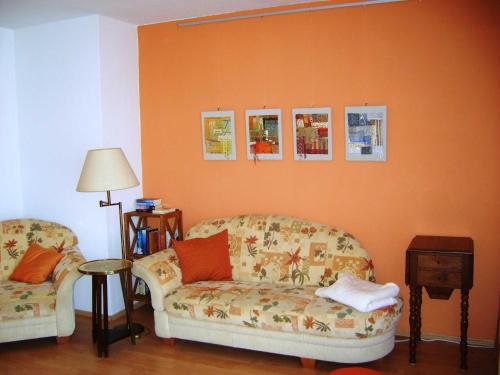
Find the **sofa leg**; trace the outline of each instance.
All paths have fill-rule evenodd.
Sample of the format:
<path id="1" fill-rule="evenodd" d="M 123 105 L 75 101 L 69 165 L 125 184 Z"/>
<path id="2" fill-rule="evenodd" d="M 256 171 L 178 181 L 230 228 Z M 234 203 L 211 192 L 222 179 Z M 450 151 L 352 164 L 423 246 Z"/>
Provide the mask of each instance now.
<path id="1" fill-rule="evenodd" d="M 57 343 L 60 344 L 65 344 L 69 343 L 70 340 L 70 336 L 57 336 L 56 339 Z"/>
<path id="2" fill-rule="evenodd" d="M 163 338 L 163 342 L 165 345 L 173 347 L 175 345 L 176 341 L 176 339 L 174 338 Z"/>
<path id="3" fill-rule="evenodd" d="M 314 369 L 316 364 L 316 360 L 315 359 L 307 358 L 303 358 L 301 357 L 300 359 L 301 363 L 304 368 L 313 369 Z"/>

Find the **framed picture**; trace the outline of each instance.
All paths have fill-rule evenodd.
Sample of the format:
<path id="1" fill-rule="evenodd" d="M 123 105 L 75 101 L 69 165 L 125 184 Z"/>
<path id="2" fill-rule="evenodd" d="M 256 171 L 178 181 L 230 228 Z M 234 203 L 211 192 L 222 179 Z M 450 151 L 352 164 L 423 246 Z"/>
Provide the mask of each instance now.
<path id="1" fill-rule="evenodd" d="M 247 153 L 248 160 L 281 160 L 283 152 L 282 147 L 282 136 L 281 109 L 259 109 L 255 110 L 246 110 Z"/>
<path id="2" fill-rule="evenodd" d="M 332 160 L 332 139 L 331 116 L 331 108 L 326 107 L 324 108 L 296 108 L 292 110 L 293 135 L 294 141 L 294 160 Z"/>
<path id="3" fill-rule="evenodd" d="M 204 160 L 236 160 L 236 147 L 235 134 L 234 111 L 215 111 L 211 112 L 201 112 L 202 126 L 202 133 Z"/>
<path id="4" fill-rule="evenodd" d="M 387 111 L 386 106 L 354 106 L 345 108 L 345 123 L 346 127 L 345 131 L 346 139 L 346 160 L 367 161 L 386 161 L 386 146 L 387 142 L 386 135 L 386 117 Z"/>

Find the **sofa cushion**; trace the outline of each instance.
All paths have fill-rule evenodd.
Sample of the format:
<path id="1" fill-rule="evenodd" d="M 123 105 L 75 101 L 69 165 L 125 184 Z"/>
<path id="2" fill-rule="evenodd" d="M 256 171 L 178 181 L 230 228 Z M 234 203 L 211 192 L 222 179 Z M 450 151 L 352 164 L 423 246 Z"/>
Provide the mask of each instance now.
<path id="1" fill-rule="evenodd" d="M 394 328 L 401 315 L 402 301 L 398 298 L 398 304 L 366 313 L 361 312 L 331 300 L 314 296 L 315 286 L 291 286 L 280 284 L 257 282 L 227 281 L 203 281 L 180 287 L 165 297 L 164 302 L 167 312 L 178 317 L 219 322 L 267 330 L 303 333 L 340 338 L 362 338 L 382 334 Z"/>
<path id="2" fill-rule="evenodd" d="M 8 220 L 0 222 L 0 280 L 7 280 L 22 258 L 31 243 L 35 242 L 45 247 L 53 247 L 58 250 L 70 246 L 77 245 L 77 238 L 70 229 L 62 225 L 48 221 L 33 219 L 17 219 L 15 220 Z"/>
<path id="3" fill-rule="evenodd" d="M 228 233 L 226 229 L 221 232 L 206 238 L 196 238 L 189 240 L 181 241 L 173 240 L 173 244 L 177 254 L 182 274 L 182 280 L 183 284 L 188 284 L 196 281 L 215 280 L 232 280 L 231 267 L 229 259 L 228 246 Z"/>
<path id="4" fill-rule="evenodd" d="M 52 282 L 46 282 L 35 285 L 19 282 L 7 280 L 8 281 L 0 281 L 0 321 L 39 317 L 55 315 L 56 295 L 56 291 Z"/>
<path id="5" fill-rule="evenodd" d="M 47 279 L 61 259 L 63 258 L 63 254 L 58 252 L 52 248 L 45 248 L 34 242 L 28 248 L 21 261 L 17 266 L 9 278 L 10 280 L 30 283 L 35 284 L 39 284 L 47 280 Z"/>
<path id="6" fill-rule="evenodd" d="M 374 281 L 373 264 L 368 254 L 353 236 L 339 229 L 305 220 L 283 216 L 263 215 L 247 215 L 205 220 L 192 227 L 186 235 L 186 239 L 209 236 L 227 228 L 229 235 L 229 250 L 233 280 L 277 283 L 287 285 L 303 285 L 326 286 L 331 285 L 336 279 L 338 272 L 350 272 L 365 280 Z"/>

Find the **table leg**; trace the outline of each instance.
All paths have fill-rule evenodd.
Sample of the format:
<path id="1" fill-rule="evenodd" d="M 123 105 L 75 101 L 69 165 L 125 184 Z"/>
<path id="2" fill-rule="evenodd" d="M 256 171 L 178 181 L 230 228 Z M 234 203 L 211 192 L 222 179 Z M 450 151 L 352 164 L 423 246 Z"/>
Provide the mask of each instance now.
<path id="1" fill-rule="evenodd" d="M 422 296 L 422 286 L 417 286 L 416 289 L 417 294 L 416 298 L 417 308 L 417 312 L 416 331 L 416 335 L 415 337 L 417 341 L 421 341 L 421 316 Z"/>
<path id="2" fill-rule="evenodd" d="M 409 361 L 412 365 L 416 363 L 416 348 L 417 326 L 417 302 L 418 298 L 417 287 L 413 286 L 410 286 L 410 315 L 409 319 L 410 327 L 410 339 L 409 346 L 410 352 L 409 357 Z"/>
<path id="3" fill-rule="evenodd" d="M 97 285 L 96 276 L 92 276 L 92 337 L 93 343 L 95 343 L 97 339 L 98 332 L 97 321 L 97 298 L 96 291 L 98 286 Z"/>
<path id="4" fill-rule="evenodd" d="M 103 280 L 102 282 L 103 286 L 103 327 L 104 325 L 103 334 L 103 353 L 105 357 L 108 357 L 108 341 L 109 343 L 108 336 L 108 307 L 107 284 L 107 276 L 102 276 Z"/>
<path id="5" fill-rule="evenodd" d="M 95 277 L 96 293 L 95 308 L 96 306 L 96 328 L 97 348 L 98 356 L 101 357 L 102 355 L 102 338 L 103 334 L 102 329 L 102 280 L 101 276 L 96 275 Z"/>
<path id="6" fill-rule="evenodd" d="M 460 351 L 461 355 L 460 362 L 460 369 L 467 369 L 467 337 L 468 323 L 469 291 L 468 289 L 462 289 L 461 292 L 461 332 Z"/>
<path id="7" fill-rule="evenodd" d="M 136 345 L 135 344 L 135 333 L 133 332 L 132 319 L 132 311 L 130 310 L 127 295 L 127 288 L 125 275 L 122 273 L 120 273 L 120 279 L 125 310 L 126 316 L 127 328 L 128 328 L 132 344 Z"/>

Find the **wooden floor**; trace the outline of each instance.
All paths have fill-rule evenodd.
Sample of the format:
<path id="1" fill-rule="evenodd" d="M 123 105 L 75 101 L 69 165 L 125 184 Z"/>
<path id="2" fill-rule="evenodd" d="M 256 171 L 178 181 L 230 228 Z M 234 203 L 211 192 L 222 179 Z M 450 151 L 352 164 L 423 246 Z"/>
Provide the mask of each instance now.
<path id="1" fill-rule="evenodd" d="M 151 308 L 145 305 L 135 313 L 136 320 L 145 325 L 146 331 L 134 347 L 128 339 L 110 345 L 110 356 L 106 358 L 98 358 L 91 338 L 90 319 L 83 317 L 77 317 L 77 328 L 69 343 L 57 345 L 54 338 L 50 338 L 0 344 L 0 375 L 10 375 L 35 374 L 39 375 L 92 374 L 119 375 L 132 374 L 201 374 L 205 375 L 244 374 L 327 374 L 332 370 L 349 366 L 340 364 L 319 361 L 315 370 L 302 368 L 297 358 L 181 340 L 173 347 L 165 346 L 155 335 Z M 386 374 L 412 374 L 425 375 L 466 374 L 489 375 L 497 374 L 497 367 L 495 349 L 469 348 L 469 369 L 465 372 L 459 370 L 459 347 L 455 344 L 436 342 L 419 344 L 417 362 L 413 367 L 408 364 L 408 342 L 396 344 L 395 350 L 384 358 L 373 362 L 357 365 L 378 370 Z"/>

